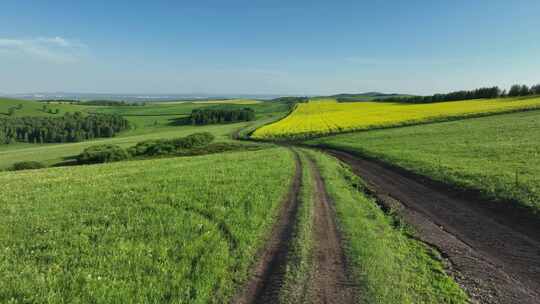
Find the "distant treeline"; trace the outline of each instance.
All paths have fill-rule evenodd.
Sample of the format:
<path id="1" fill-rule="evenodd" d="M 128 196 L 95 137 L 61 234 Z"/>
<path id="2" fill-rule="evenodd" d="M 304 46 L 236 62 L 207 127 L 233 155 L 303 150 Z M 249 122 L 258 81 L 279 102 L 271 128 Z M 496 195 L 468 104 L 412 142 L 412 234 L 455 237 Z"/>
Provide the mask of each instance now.
<path id="1" fill-rule="evenodd" d="M 523 85 L 515 85 L 507 92 L 496 86 L 492 87 L 481 88 L 473 90 L 468 90 L 456 91 L 445 94 L 438 94 L 427 96 L 418 96 L 396 97 L 380 99 L 376 101 L 404 102 L 405 103 L 428 103 L 437 102 L 454 101 L 474 99 L 488 99 L 506 97 L 514 97 L 535 95 L 540 94 L 540 84 L 530 87 Z"/>
<path id="2" fill-rule="evenodd" d="M 103 114 L 90 115 L 86 116 L 79 112 L 72 113 L 67 113 L 61 117 L 20 117 L 0 118 L 0 144 L 7 144 L 15 142 L 40 143 L 54 143 L 77 142 L 102 137 L 113 137 L 119 132 L 128 128 L 130 123 L 119 115 Z"/>
<path id="3" fill-rule="evenodd" d="M 270 100 L 273 102 L 280 102 L 293 104 L 294 103 L 305 103 L 309 101 L 309 97 L 281 97 Z"/>
<path id="4" fill-rule="evenodd" d="M 83 105 L 102 106 L 143 106 L 147 103 L 128 102 L 124 101 L 103 100 L 89 100 L 87 101 L 82 101 L 77 104 Z"/>
<path id="5" fill-rule="evenodd" d="M 255 111 L 250 108 L 244 108 L 240 109 L 194 109 L 191 114 L 189 118 L 189 122 L 194 125 L 201 125 L 221 123 L 235 122 L 242 121 L 250 121 L 255 119 Z"/>

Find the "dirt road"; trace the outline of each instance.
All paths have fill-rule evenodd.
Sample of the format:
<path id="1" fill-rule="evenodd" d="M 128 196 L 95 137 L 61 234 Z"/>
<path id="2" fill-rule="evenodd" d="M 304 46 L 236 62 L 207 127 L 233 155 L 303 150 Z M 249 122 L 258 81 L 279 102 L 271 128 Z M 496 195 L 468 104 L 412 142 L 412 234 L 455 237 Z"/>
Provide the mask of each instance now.
<path id="1" fill-rule="evenodd" d="M 534 224 L 528 223 L 528 219 L 521 219 L 494 212 L 489 206 L 490 202 L 480 202 L 476 199 L 460 197 L 451 191 L 446 191 L 414 177 L 377 162 L 360 158 L 341 151 L 329 150 L 326 151 L 351 166 L 354 172 L 368 183 L 382 206 L 397 208 L 407 223 L 416 229 L 418 239 L 437 248 L 449 262 L 448 268 L 454 277 L 472 297 L 474 301 L 481 303 L 540 303 L 540 230 L 533 229 Z"/>

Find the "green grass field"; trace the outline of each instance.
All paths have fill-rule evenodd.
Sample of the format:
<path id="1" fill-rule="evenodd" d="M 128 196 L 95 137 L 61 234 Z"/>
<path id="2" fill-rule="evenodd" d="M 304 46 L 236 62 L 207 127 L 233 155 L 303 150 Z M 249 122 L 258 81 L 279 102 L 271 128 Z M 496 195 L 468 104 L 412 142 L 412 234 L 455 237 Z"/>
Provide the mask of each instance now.
<path id="1" fill-rule="evenodd" d="M 48 104 L 42 102 L 25 100 L 9 99 L 0 97 L 0 118 L 4 117 L 10 117 L 7 115 L 10 108 L 15 107 L 22 105 L 22 108 L 20 110 L 16 109 L 12 117 L 33 116 L 51 116 L 49 117 L 61 116 L 67 112 L 85 112 L 90 111 L 96 107 L 92 106 L 74 105 L 67 103 L 61 103 L 63 104 L 55 103 Z M 52 114 L 47 112 L 43 110 L 44 104 L 49 109 L 55 110 L 58 109 L 60 113 L 56 114 Z"/>
<path id="2" fill-rule="evenodd" d="M 282 147 L 260 151 L 224 154 L 208 156 L 127 162 L 113 164 L 0 173 L 0 303 L 166 303 L 225 303 L 234 291 L 234 287 L 247 276 L 247 269 L 268 228 L 272 223 L 278 207 L 289 187 L 294 171 L 294 161 L 290 152 Z"/>
<path id="3" fill-rule="evenodd" d="M 490 198 L 516 201 L 536 211 L 540 211 L 540 140 L 540 110 L 456 121 L 383 130 L 368 131 L 334 136 L 308 141 L 314 145 L 322 145 L 350 151 L 377 158 L 445 183 L 468 189 L 479 190 Z"/>
<path id="4" fill-rule="evenodd" d="M 16 162 L 32 160 L 42 162 L 47 165 L 52 165 L 62 162 L 67 158 L 71 158 L 81 153 L 87 147 L 98 144 L 113 144 L 125 147 L 133 146 L 138 142 L 151 139 L 173 138 L 186 136 L 198 132 L 209 132 L 216 136 L 216 142 L 224 142 L 232 140 L 230 134 L 236 130 L 247 125 L 249 123 L 239 123 L 224 125 L 190 126 L 173 127 L 154 129 L 154 132 L 149 132 L 147 128 L 143 134 L 137 135 L 131 135 L 127 134 L 113 138 L 102 139 L 75 143 L 53 144 L 22 144 L 6 145 L 0 146 L 0 169 L 7 169 Z"/>
<path id="5" fill-rule="evenodd" d="M 231 141 L 231 136 L 235 131 L 250 126 L 254 126 L 271 121 L 283 116 L 288 109 L 287 105 L 280 103 L 232 104 L 206 105 L 208 104 L 176 103 L 168 105 L 148 103 L 144 106 L 84 106 L 65 104 L 57 105 L 73 111 L 77 110 L 122 115 L 132 124 L 131 130 L 123 132 L 116 137 L 76 143 L 50 144 L 36 144 L 18 143 L 6 145 L 0 145 L 0 170 L 9 168 L 16 162 L 33 160 L 42 162 L 47 165 L 53 165 L 78 154 L 87 147 L 96 144 L 116 144 L 123 147 L 127 147 L 144 140 L 153 139 L 181 137 L 197 132 L 210 132 L 216 136 L 216 142 Z M 204 107 L 224 107 L 231 108 L 251 107 L 256 111 L 257 119 L 256 121 L 219 125 L 196 126 L 175 124 L 175 119 L 188 116 L 192 110 Z M 14 100 L 8 101 L 0 100 L 0 111 L 23 103 L 23 107 L 17 115 L 24 114 L 29 116 L 40 115 L 53 115 L 41 111 L 42 104 L 34 101 Z"/>
<path id="6" fill-rule="evenodd" d="M 357 189 L 353 184 L 362 185 L 357 177 L 335 159 L 325 154 L 310 150 L 306 152 L 315 160 L 320 170 L 328 192 L 335 205 L 339 226 L 346 241 L 346 252 L 353 268 L 354 275 L 360 289 L 361 303 L 388 304 L 401 303 L 405 304 L 458 303 L 467 303 L 467 296 L 460 288 L 444 271 L 441 261 L 433 257 L 438 254 L 421 243 L 407 236 L 409 232 L 407 227 L 402 226 L 394 227 L 392 216 L 385 215 L 375 202 Z"/>

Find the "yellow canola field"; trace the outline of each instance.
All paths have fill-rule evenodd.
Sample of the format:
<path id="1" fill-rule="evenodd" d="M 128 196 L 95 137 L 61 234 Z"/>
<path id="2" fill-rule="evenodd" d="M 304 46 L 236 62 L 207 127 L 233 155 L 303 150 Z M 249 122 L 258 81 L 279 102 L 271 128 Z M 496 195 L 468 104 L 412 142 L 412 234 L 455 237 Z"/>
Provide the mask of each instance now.
<path id="1" fill-rule="evenodd" d="M 352 102 L 340 103 L 331 99 L 313 100 L 307 103 L 298 104 L 292 113 L 282 120 L 257 129 L 251 137 L 259 139 L 298 139 L 350 131 L 402 125 L 431 121 L 493 113 L 540 108 L 540 97 L 519 98 L 483 99 L 423 104 L 413 104 L 382 102 Z"/>

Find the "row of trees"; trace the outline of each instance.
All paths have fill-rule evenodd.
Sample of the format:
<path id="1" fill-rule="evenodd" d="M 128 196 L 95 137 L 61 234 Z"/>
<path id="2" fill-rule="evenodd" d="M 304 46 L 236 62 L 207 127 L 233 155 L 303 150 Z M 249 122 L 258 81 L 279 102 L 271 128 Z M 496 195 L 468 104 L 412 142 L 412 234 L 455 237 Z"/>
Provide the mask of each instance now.
<path id="1" fill-rule="evenodd" d="M 530 87 L 523 85 L 513 85 L 508 92 L 505 91 L 496 86 L 492 87 L 479 88 L 474 90 L 468 90 L 456 91 L 444 94 L 437 94 L 426 96 L 414 96 L 394 97 L 381 99 L 377 99 L 377 101 L 403 102 L 408 103 L 426 103 L 450 101 L 454 101 L 474 99 L 488 99 L 504 97 L 531 96 L 529 95 L 540 95 L 540 84 Z"/>
<path id="2" fill-rule="evenodd" d="M 103 114 L 90 115 L 86 116 L 79 112 L 71 114 L 67 113 L 60 117 L 26 117 L 0 118 L 0 144 L 7 144 L 15 142 L 40 143 L 54 143 L 75 142 L 102 137 L 112 137 L 119 132 L 128 128 L 130 123 L 119 115 Z"/>
<path id="3" fill-rule="evenodd" d="M 540 95 L 540 84 L 538 84 L 531 87 L 529 87 L 526 85 L 513 85 L 510 89 L 507 95 L 510 97 L 525 96 L 536 95 Z"/>
<path id="4" fill-rule="evenodd" d="M 221 123 L 235 122 L 240 121 L 250 121 L 255 119 L 255 111 L 250 108 L 244 108 L 240 109 L 197 109 L 193 110 L 189 118 L 190 123 L 194 125 L 201 125 Z"/>

